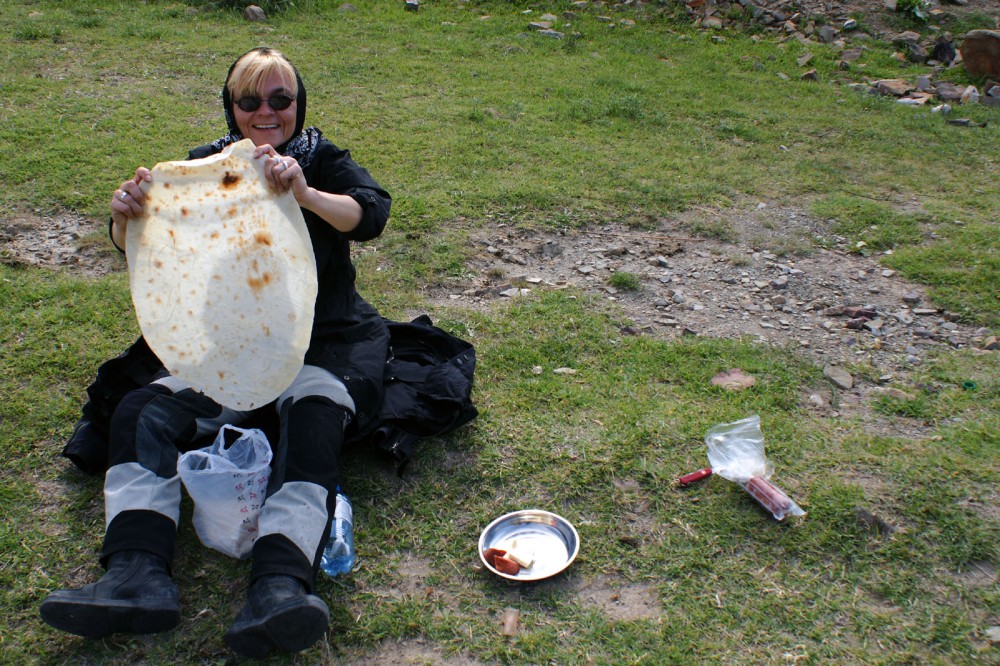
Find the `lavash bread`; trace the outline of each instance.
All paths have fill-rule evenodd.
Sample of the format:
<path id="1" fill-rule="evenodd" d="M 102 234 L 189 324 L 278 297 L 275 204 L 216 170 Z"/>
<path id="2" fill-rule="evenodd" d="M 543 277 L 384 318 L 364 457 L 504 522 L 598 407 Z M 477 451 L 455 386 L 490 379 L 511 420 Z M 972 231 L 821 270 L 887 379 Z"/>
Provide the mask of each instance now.
<path id="1" fill-rule="evenodd" d="M 126 245 L 131 293 L 139 325 L 148 344 L 170 373 L 224 406 L 247 411 L 272 401 L 289 386 L 301 369 L 310 340 L 317 289 L 317 274 L 311 241 L 302 213 L 291 191 L 279 195 L 268 186 L 264 172 L 264 158 L 253 160 L 254 143 L 245 139 L 226 147 L 221 153 L 201 159 L 158 163 L 152 170 L 152 182 L 141 184 L 146 197 L 143 216 L 129 223 Z"/>

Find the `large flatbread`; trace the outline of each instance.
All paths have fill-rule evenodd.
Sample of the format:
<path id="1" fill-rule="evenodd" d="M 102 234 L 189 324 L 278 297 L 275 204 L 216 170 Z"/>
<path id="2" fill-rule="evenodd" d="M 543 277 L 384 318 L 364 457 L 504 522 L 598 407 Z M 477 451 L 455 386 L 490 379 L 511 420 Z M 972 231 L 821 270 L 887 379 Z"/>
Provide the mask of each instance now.
<path id="1" fill-rule="evenodd" d="M 311 332 L 317 288 L 316 266 L 310 238 L 300 209 L 292 193 L 276 194 L 266 183 L 263 159 L 253 160 L 254 144 L 248 139 L 227 147 L 222 153 L 202 159 L 159 163 L 152 170 L 153 182 L 141 184 L 146 195 L 145 216 L 129 223 L 126 245 L 131 293 L 140 327 L 146 341 L 171 374 L 225 406 L 245 411 L 270 402 L 289 386 L 302 367 Z"/>

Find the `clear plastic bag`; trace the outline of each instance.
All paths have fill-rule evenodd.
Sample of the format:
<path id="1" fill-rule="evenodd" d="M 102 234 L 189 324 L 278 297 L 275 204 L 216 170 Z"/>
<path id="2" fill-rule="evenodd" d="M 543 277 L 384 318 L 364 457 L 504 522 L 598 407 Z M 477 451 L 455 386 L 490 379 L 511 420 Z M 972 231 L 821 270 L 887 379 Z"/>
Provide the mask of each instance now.
<path id="1" fill-rule="evenodd" d="M 788 516 L 802 516 L 806 513 L 786 494 L 769 480 L 773 472 L 773 464 L 765 457 L 763 435 L 758 414 L 745 419 L 715 426 L 706 433 L 705 440 L 708 450 L 708 457 L 713 473 L 738 484 L 779 521 Z"/>
<path id="2" fill-rule="evenodd" d="M 193 523 L 200 541 L 206 546 L 227 555 L 241 559 L 249 556 L 258 534 L 258 520 L 270 474 L 271 448 L 264 433 L 257 429 L 243 429 L 225 424 L 211 446 L 182 454 L 178 461 L 178 473 L 194 503 Z M 226 447 L 226 430 L 238 432 L 240 437 Z"/>

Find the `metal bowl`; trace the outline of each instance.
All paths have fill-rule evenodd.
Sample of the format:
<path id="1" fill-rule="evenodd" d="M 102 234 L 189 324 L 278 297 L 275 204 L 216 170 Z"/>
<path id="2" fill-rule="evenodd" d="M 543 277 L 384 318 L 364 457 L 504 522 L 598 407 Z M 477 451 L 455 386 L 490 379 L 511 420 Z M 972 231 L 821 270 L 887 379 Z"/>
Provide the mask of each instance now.
<path id="1" fill-rule="evenodd" d="M 571 523 L 557 514 L 541 510 L 523 510 L 506 514 L 496 519 L 485 528 L 479 538 L 479 557 L 488 570 L 500 577 L 519 582 L 538 581 L 555 575 L 566 569 L 575 559 L 579 551 L 579 535 Z M 530 551 L 534 557 L 530 567 L 522 568 L 515 576 L 501 572 L 485 559 L 484 552 L 491 547 L 510 551 L 511 543 L 516 539 L 520 548 Z"/>

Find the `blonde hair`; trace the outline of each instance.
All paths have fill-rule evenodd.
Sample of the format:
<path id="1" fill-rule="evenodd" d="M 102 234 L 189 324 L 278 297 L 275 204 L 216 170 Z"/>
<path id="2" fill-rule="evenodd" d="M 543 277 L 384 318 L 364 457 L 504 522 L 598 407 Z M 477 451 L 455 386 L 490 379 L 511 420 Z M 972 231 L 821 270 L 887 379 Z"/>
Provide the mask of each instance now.
<path id="1" fill-rule="evenodd" d="M 256 96 L 271 76 L 276 73 L 280 76 L 292 97 L 299 95 L 298 83 L 294 67 L 280 51 L 267 48 L 259 48 L 251 51 L 242 56 L 234 65 L 227 84 L 232 99 L 238 99 L 244 96 Z"/>

